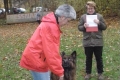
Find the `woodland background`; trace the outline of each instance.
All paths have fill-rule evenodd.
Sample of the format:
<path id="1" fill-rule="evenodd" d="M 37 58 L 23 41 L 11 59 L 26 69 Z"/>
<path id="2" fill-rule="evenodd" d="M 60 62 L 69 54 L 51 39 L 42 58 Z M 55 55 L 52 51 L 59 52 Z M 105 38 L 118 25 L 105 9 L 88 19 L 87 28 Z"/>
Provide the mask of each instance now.
<path id="1" fill-rule="evenodd" d="M 27 9 L 28 12 L 30 12 L 33 7 L 40 6 L 47 8 L 50 10 L 54 11 L 60 4 L 67 3 L 72 5 L 75 9 L 77 13 L 77 15 L 78 17 L 85 12 L 85 3 L 89 0 L 0 0 L 0 6 L 1 8 L 5 7 L 7 12 L 8 12 L 8 9 L 11 9 L 13 7 L 22 7 L 26 9 Z M 97 12 L 101 13 L 102 14 L 104 15 L 102 16 L 109 17 L 120 16 L 120 0 L 92 0 L 96 2 L 97 6 Z"/>

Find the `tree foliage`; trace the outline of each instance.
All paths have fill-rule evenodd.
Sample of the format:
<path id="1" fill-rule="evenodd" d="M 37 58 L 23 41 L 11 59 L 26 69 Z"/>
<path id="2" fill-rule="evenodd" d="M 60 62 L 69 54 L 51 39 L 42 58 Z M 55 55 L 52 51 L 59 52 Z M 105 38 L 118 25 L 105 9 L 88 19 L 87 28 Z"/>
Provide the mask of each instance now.
<path id="1" fill-rule="evenodd" d="M 77 15 L 78 17 L 86 11 L 85 9 L 85 5 L 88 0 L 4 0 L 4 4 L 7 11 L 8 6 L 9 8 L 11 3 L 12 8 L 14 6 L 20 7 L 24 5 L 24 7 L 28 9 L 28 10 L 32 10 L 30 9 L 36 6 L 41 6 L 47 8 L 48 8 L 53 11 L 61 4 L 66 3 L 70 4 L 76 9 Z M 120 15 L 120 0 L 92 0 L 96 2 L 97 6 L 97 12 L 98 12 L 104 15 L 105 16 L 116 16 Z"/>

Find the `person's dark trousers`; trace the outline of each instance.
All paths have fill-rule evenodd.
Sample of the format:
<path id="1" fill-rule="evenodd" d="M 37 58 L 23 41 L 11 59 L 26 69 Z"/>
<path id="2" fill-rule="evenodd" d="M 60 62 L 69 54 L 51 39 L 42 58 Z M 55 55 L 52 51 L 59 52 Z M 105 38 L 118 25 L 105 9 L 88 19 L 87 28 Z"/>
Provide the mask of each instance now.
<path id="1" fill-rule="evenodd" d="M 87 74 L 91 74 L 92 66 L 92 61 L 93 53 L 96 59 L 97 65 L 97 70 L 99 74 L 103 72 L 103 63 L 102 56 L 103 46 L 98 46 L 96 47 L 84 47 L 86 58 L 86 72 Z"/>
<path id="2" fill-rule="evenodd" d="M 37 21 L 40 25 L 41 21 L 41 20 L 37 20 Z"/>

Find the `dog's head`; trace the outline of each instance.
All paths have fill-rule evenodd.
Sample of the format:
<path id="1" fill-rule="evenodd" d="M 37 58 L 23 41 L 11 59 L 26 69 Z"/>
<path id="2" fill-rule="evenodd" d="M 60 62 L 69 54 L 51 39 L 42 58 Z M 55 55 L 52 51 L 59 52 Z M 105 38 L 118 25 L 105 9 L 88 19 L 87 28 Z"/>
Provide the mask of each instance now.
<path id="1" fill-rule="evenodd" d="M 64 69 L 67 68 L 75 68 L 76 66 L 76 51 L 73 51 L 70 55 L 66 55 L 65 52 L 62 52 L 62 65 Z"/>

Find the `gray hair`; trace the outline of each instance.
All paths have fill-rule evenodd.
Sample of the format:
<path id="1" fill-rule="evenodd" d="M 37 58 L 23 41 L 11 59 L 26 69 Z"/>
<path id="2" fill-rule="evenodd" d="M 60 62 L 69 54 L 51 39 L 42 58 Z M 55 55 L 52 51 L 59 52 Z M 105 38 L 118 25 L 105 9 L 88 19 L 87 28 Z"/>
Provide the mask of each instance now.
<path id="1" fill-rule="evenodd" d="M 67 4 L 62 4 L 64 5 L 61 5 L 56 9 L 55 14 L 58 16 L 63 16 L 67 18 L 76 19 L 76 11 L 75 10 L 71 5 Z"/>

